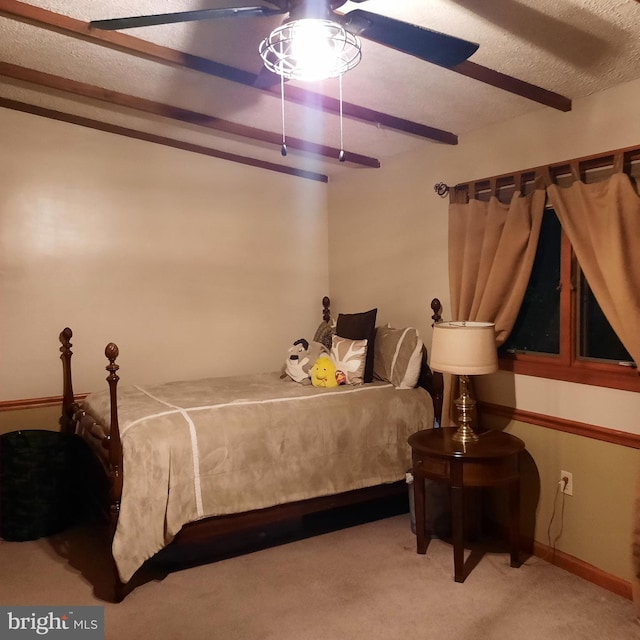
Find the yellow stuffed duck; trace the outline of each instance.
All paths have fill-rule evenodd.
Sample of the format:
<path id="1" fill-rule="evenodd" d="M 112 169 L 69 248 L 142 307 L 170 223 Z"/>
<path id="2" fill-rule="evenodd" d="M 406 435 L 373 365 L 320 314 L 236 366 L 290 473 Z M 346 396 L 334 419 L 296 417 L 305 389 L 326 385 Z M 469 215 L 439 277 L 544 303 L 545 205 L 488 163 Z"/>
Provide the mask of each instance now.
<path id="1" fill-rule="evenodd" d="M 311 370 L 311 376 L 312 386 L 319 387 L 329 388 L 338 386 L 338 382 L 336 374 L 337 370 L 335 364 L 328 355 L 321 355 L 316 361 Z"/>

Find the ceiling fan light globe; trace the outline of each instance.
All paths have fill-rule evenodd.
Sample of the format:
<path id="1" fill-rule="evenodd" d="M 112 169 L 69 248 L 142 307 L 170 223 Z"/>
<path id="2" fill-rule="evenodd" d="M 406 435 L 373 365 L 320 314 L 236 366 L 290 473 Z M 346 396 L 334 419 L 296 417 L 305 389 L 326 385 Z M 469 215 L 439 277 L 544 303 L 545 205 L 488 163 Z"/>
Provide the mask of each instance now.
<path id="1" fill-rule="evenodd" d="M 301 20 L 296 23 L 293 29 L 292 52 L 296 65 L 306 77 L 329 77 L 332 70 L 336 65 L 336 44 L 332 38 L 330 32 L 324 23 L 314 20 Z"/>
<path id="2" fill-rule="evenodd" d="M 259 52 L 267 69 L 287 79 L 311 81 L 340 76 L 357 65 L 361 58 L 361 46 L 358 38 L 344 29 L 341 25 L 330 20 L 302 19 L 288 22 L 277 28 L 259 44 Z"/>

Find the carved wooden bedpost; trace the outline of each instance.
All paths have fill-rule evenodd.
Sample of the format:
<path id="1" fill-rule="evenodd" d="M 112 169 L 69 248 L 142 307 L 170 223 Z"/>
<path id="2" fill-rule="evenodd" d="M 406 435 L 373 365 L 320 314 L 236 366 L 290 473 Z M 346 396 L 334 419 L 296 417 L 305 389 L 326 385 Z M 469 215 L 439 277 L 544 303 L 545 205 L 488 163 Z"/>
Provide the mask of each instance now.
<path id="1" fill-rule="evenodd" d="M 442 304 L 438 298 L 434 298 L 431 302 L 431 308 L 434 313 L 431 317 L 433 321 L 432 327 L 437 323 L 442 322 Z"/>
<path id="2" fill-rule="evenodd" d="M 439 425 L 441 425 L 444 396 L 444 378 L 442 372 L 433 372 L 433 390 L 432 395 L 434 406 L 434 411 Z M 431 303 L 431 309 L 434 313 L 431 317 L 433 321 L 432 327 L 436 324 L 442 321 L 442 304 L 438 298 L 434 298 Z"/>
<path id="3" fill-rule="evenodd" d="M 122 447 L 119 429 L 117 405 L 117 384 L 119 380 L 117 373 L 119 366 L 114 362 L 119 354 L 119 348 L 113 343 L 109 343 L 105 349 L 105 355 L 109 361 L 106 369 L 109 373 L 107 380 L 110 391 L 111 421 L 108 440 L 104 442 L 108 446 L 110 467 L 110 496 L 111 500 L 110 519 L 113 533 L 115 531 L 119 514 L 123 483 L 122 476 Z"/>
<path id="4" fill-rule="evenodd" d="M 110 373 L 106 379 L 109 385 L 110 395 L 110 406 L 111 410 L 109 436 L 103 443 L 108 448 L 109 458 L 110 507 L 109 516 L 112 538 L 115 534 L 120 510 L 123 484 L 123 458 L 118 419 L 117 398 L 117 386 L 119 379 L 117 372 L 119 368 L 115 361 L 119 354 L 119 350 L 116 344 L 110 342 L 105 349 L 105 355 L 109 361 L 106 370 Z M 125 585 L 121 582 L 114 559 L 112 560 L 115 577 L 114 590 L 114 601 L 119 602 L 123 600 L 126 590 Z"/>
<path id="5" fill-rule="evenodd" d="M 59 422 L 62 433 L 71 434 L 75 433 L 75 424 L 74 415 L 76 408 L 72 383 L 71 366 L 71 358 L 73 353 L 71 350 L 72 345 L 70 341 L 73 334 L 71 329 L 67 327 L 60 333 L 59 338 L 61 345 L 60 349 L 63 368 L 63 390 L 62 413 Z"/>
<path id="6" fill-rule="evenodd" d="M 324 322 L 329 323 L 331 319 L 330 306 L 330 298 L 326 296 L 322 299 L 323 312 L 322 317 Z"/>

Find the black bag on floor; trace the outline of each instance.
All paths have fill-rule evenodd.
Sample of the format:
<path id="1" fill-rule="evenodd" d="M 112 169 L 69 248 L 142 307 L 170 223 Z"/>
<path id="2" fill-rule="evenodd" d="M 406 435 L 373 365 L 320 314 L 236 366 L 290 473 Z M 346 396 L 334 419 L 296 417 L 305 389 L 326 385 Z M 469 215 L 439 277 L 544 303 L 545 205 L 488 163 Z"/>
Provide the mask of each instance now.
<path id="1" fill-rule="evenodd" d="M 12 541 L 32 540 L 59 532 L 75 523 L 78 518 L 78 457 L 82 444 L 77 436 L 44 430 L 22 430 L 0 435 L 0 538 Z"/>

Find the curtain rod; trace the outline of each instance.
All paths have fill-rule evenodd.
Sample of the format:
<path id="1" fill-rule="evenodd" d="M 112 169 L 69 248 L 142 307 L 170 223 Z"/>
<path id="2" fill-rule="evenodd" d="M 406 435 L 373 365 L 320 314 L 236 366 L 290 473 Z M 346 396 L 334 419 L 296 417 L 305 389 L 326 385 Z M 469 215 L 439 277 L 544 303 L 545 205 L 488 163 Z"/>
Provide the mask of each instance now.
<path id="1" fill-rule="evenodd" d="M 434 185 L 434 190 L 440 197 L 444 197 L 452 191 L 460 188 L 467 189 L 472 185 L 486 185 L 490 188 L 494 185 L 513 183 L 514 178 L 518 181 L 532 179 L 538 174 L 549 172 L 552 176 L 557 175 L 573 165 L 582 170 L 591 170 L 597 168 L 603 168 L 609 165 L 614 165 L 616 161 L 621 162 L 623 171 L 627 172 L 630 166 L 640 162 L 640 145 L 632 146 L 558 162 L 503 174 L 493 177 L 467 181 L 459 183 L 453 187 L 448 186 L 443 181 Z"/>
<path id="2" fill-rule="evenodd" d="M 450 187 L 446 184 L 443 182 L 439 182 L 434 185 L 434 190 L 440 197 L 444 198 L 449 193 Z"/>

